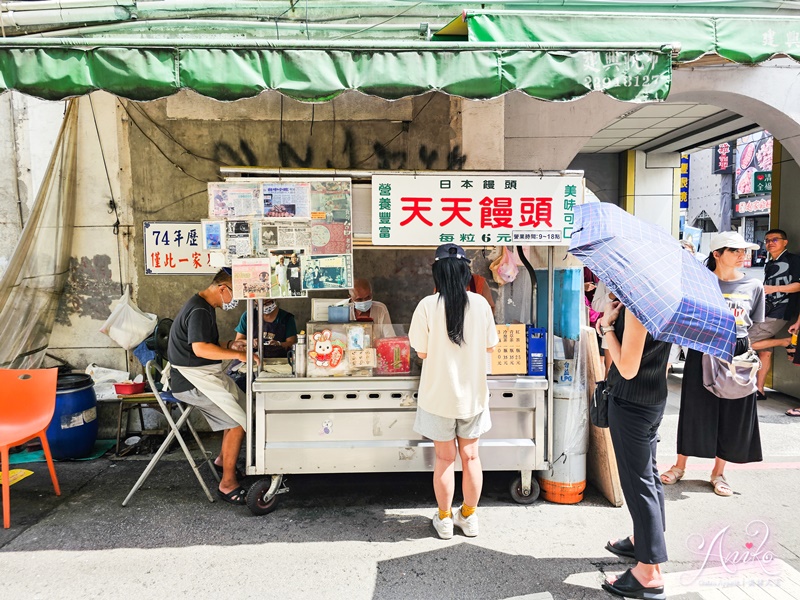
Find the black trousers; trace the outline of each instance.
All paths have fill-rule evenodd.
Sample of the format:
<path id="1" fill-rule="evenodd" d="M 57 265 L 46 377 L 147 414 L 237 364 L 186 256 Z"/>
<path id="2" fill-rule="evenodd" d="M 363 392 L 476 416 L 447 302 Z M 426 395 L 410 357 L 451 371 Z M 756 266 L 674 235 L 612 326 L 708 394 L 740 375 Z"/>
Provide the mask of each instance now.
<path id="1" fill-rule="evenodd" d="M 663 486 L 656 465 L 656 441 L 657 431 L 663 416 L 666 400 L 658 405 L 643 405 L 610 396 L 608 411 L 610 433 L 616 456 L 622 490 L 633 522 L 634 550 L 636 561 L 648 564 L 659 564 L 668 561 L 664 534 L 666 526 Z"/>

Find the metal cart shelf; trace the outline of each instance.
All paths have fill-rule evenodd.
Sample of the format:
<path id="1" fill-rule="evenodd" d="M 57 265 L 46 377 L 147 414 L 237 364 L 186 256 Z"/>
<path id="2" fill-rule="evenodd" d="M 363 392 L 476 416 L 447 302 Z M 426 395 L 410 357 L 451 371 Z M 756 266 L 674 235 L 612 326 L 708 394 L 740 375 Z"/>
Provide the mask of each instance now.
<path id="1" fill-rule="evenodd" d="M 282 478 L 287 474 L 314 473 L 430 472 L 434 469 L 434 444 L 413 431 L 419 378 L 402 376 L 382 377 L 280 378 L 259 377 L 252 384 L 253 444 L 248 444 L 247 475 L 264 475 L 248 491 L 248 505 L 254 514 L 265 514 L 274 510 L 280 494 L 287 490 Z M 535 501 L 540 491 L 531 472 L 547 468 L 545 436 L 547 380 L 542 377 L 490 376 L 488 383 L 491 396 L 490 405 L 493 427 L 480 441 L 481 462 L 485 470 L 519 471 L 519 476 L 511 482 L 510 491 L 515 501 L 526 504 Z"/>

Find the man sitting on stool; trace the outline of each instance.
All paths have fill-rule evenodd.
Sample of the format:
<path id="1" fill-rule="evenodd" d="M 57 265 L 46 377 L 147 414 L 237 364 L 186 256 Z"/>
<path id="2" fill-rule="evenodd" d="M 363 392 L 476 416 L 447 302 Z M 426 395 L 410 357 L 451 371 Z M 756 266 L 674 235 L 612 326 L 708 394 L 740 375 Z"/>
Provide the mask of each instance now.
<path id="1" fill-rule="evenodd" d="M 246 352 L 220 347 L 215 308 L 232 309 L 237 303 L 233 298 L 231 274 L 224 269 L 217 273 L 209 286 L 191 297 L 178 312 L 170 331 L 168 349 L 168 358 L 170 365 L 170 389 L 175 397 L 182 402 L 195 407 L 204 415 L 213 431 L 224 430 L 221 451 L 214 464 L 223 474 L 217 492 L 220 499 L 233 504 L 246 504 L 246 491 L 237 480 L 236 463 L 245 434 L 246 416 L 242 406 L 245 400 L 244 395 L 230 378 L 223 372 L 221 361 L 231 359 L 246 361 Z"/>

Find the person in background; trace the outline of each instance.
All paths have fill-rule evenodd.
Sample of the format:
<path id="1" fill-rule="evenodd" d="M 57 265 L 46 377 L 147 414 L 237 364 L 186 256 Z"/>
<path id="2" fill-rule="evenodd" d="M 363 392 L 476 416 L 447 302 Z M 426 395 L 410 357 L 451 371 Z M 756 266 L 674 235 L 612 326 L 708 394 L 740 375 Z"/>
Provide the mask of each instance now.
<path id="1" fill-rule="evenodd" d="M 237 305 L 233 298 L 231 274 L 224 269 L 217 273 L 208 287 L 191 297 L 179 311 L 170 330 L 168 345 L 169 374 L 170 388 L 176 398 L 198 409 L 205 417 L 213 431 L 223 431 L 221 452 L 213 463 L 222 476 L 217 492 L 220 499 L 233 504 L 246 504 L 246 492 L 237 479 L 236 463 L 245 434 L 246 416 L 243 408 L 244 396 L 232 380 L 223 371 L 221 361 L 232 359 L 246 361 L 246 352 L 220 347 L 215 309 L 231 310 Z"/>
<path id="2" fill-rule="evenodd" d="M 469 291 L 483 296 L 487 300 L 493 312 L 495 308 L 495 303 L 487 281 L 482 275 L 472 273 L 468 287 Z"/>
<path id="3" fill-rule="evenodd" d="M 395 336 L 388 309 L 385 304 L 373 300 L 373 295 L 371 283 L 367 279 L 359 278 L 354 280 L 353 285 L 349 292 L 351 302 L 350 307 L 350 321 L 371 321 L 373 325 L 373 339 L 391 337 Z"/>
<path id="4" fill-rule="evenodd" d="M 762 365 L 757 374 L 757 400 L 767 399 L 764 390 L 766 378 L 771 366 L 772 358 L 772 348 L 777 347 L 788 347 L 791 338 L 776 338 L 777 333 L 781 331 L 789 321 L 794 321 L 798 313 L 798 301 L 800 289 L 800 256 L 787 252 L 788 239 L 786 232 L 780 229 L 770 229 L 765 235 L 764 239 L 769 256 L 764 267 L 764 291 L 766 295 L 766 303 L 765 318 L 763 322 L 754 324 L 749 333 L 751 345 L 757 352 Z"/>
<path id="5" fill-rule="evenodd" d="M 633 535 L 607 544 L 606 549 L 616 555 L 635 559 L 638 563 L 613 580 L 606 580 L 601 586 L 607 591 L 620 597 L 665 599 L 662 566 L 668 560 L 664 533 L 666 529 L 664 495 L 656 464 L 657 436 L 667 400 L 666 366 L 670 348 L 670 343 L 655 340 L 636 317 L 618 301 L 612 301 L 597 324 L 599 331 L 607 343 L 606 354 L 611 356 L 612 364 L 607 376 L 609 430 L 616 457 L 623 494 L 633 522 Z"/>
<path id="6" fill-rule="evenodd" d="M 273 299 L 266 299 L 263 304 L 263 326 L 262 349 L 264 358 L 286 358 L 289 351 L 297 341 L 297 328 L 294 315 L 279 308 L 277 302 Z M 236 335 L 235 339 L 228 344 L 230 348 L 239 351 L 246 351 L 247 321 L 247 310 L 241 316 L 235 329 Z M 246 390 L 246 377 L 242 374 L 231 374 L 235 382 L 242 390 Z M 258 336 L 258 324 L 254 322 L 254 343 Z M 257 306 L 253 314 L 257 316 Z"/>
<path id="7" fill-rule="evenodd" d="M 762 453 L 755 393 L 736 399 L 720 399 L 703 386 L 702 353 L 691 349 L 687 352 L 682 385 L 677 438 L 678 457 L 675 464 L 661 475 L 662 482 L 668 485 L 675 484 L 684 477 L 688 456 L 715 459 L 709 482 L 718 496 L 730 496 L 734 493 L 723 474 L 727 462 L 745 463 L 762 461 Z M 734 355 L 743 354 L 749 347 L 748 331 L 753 324 L 763 321 L 765 304 L 764 289 L 759 281 L 746 275 L 739 270 L 743 265 L 746 251 L 757 246 L 744 240 L 738 232 L 728 231 L 712 236 L 707 266 L 718 278 L 722 294 L 735 316 L 737 340 Z"/>
<path id="8" fill-rule="evenodd" d="M 302 296 L 302 281 L 301 264 L 296 253 L 293 253 L 290 258 L 290 262 L 287 268 L 289 285 L 291 293 L 291 296 Z"/>
<path id="9" fill-rule="evenodd" d="M 796 365 L 800 365 L 800 354 L 797 354 L 796 344 L 790 344 L 787 348 L 787 357 L 789 361 Z M 789 328 L 789 333 L 794 336 L 800 332 L 800 315 L 797 319 Z M 787 410 L 785 414 L 791 417 L 800 417 L 800 407 Z"/>
<path id="10" fill-rule="evenodd" d="M 679 362 L 680 358 L 681 352 L 685 355 L 687 348 L 683 348 L 678 344 L 672 344 L 668 361 L 667 368 L 668 373 L 673 371 L 673 365 Z M 682 248 L 690 253 L 694 258 L 695 252 L 695 248 L 691 240 L 685 239 L 679 241 Z"/>
<path id="11" fill-rule="evenodd" d="M 491 308 L 483 297 L 467 290 L 470 278 L 469 260 L 461 247 L 454 244 L 445 244 L 437 248 L 432 269 L 434 282 L 437 292 L 422 299 L 414 311 L 409 332 L 410 343 L 423 361 L 414 431 L 432 440 L 435 451 L 433 484 L 438 510 L 431 522 L 440 539 L 451 539 L 456 525 L 468 538 L 478 535 L 478 516 L 476 510 L 482 490 L 483 475 L 478 450 L 479 437 L 490 429 L 489 394 L 486 373 L 486 355 L 499 341 Z M 457 454 L 461 457 L 463 504 L 453 512 L 452 505 L 455 488 L 455 461 Z"/>
<path id="12" fill-rule="evenodd" d="M 279 291 L 279 296 L 284 297 L 289 296 L 287 266 L 285 262 L 285 256 L 281 255 L 278 260 L 278 264 L 275 266 L 275 270 L 277 278 Z"/>

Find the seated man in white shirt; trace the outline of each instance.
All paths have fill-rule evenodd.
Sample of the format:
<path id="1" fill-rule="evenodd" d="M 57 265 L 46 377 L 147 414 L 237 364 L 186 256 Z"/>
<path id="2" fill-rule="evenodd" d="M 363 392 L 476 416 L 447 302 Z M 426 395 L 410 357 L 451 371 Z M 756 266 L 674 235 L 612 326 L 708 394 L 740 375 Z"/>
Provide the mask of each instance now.
<path id="1" fill-rule="evenodd" d="M 372 288 L 370 282 L 365 279 L 355 279 L 353 287 L 349 292 L 351 301 L 350 308 L 350 319 L 354 321 L 373 321 L 373 339 L 391 337 L 395 336 L 388 310 L 385 304 L 373 300 Z"/>

